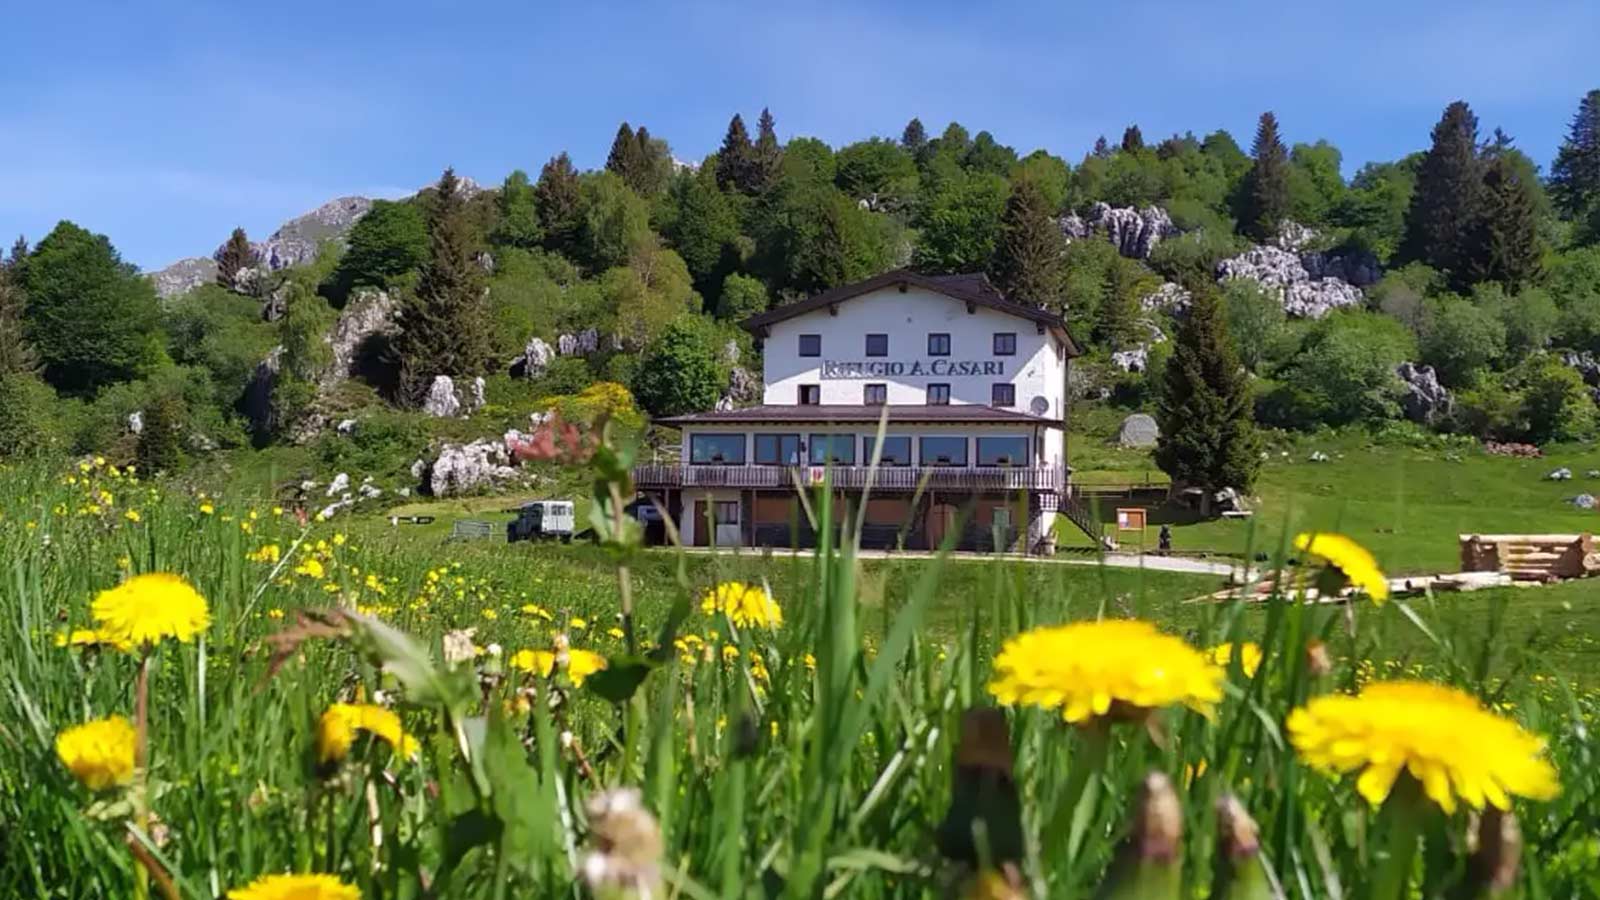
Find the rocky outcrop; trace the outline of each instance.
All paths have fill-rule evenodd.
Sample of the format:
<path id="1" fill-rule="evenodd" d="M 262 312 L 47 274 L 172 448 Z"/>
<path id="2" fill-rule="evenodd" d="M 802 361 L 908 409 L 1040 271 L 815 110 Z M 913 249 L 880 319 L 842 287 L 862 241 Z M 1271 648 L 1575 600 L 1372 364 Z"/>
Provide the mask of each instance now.
<path id="1" fill-rule="evenodd" d="M 286 222 L 266 240 L 254 244 L 261 265 L 270 270 L 275 271 L 315 260 L 323 242 L 329 241 L 342 242 L 355 222 L 370 210 L 373 201 L 367 197 L 351 196 L 333 200 L 310 212 Z"/>
<path id="2" fill-rule="evenodd" d="M 479 376 L 474 378 L 469 387 L 467 397 L 464 403 L 464 414 L 470 415 L 480 410 L 487 404 L 486 391 L 487 382 L 483 377 Z"/>
<path id="3" fill-rule="evenodd" d="M 144 426 L 144 422 L 143 411 L 134 411 L 128 415 L 126 422 L 127 429 L 129 433 L 136 435 L 142 434 Z"/>
<path id="4" fill-rule="evenodd" d="M 1338 279 L 1359 288 L 1364 288 L 1376 283 L 1382 276 L 1381 266 L 1375 255 L 1367 251 L 1344 250 L 1340 251 L 1315 251 L 1301 254 L 1301 262 L 1312 279 Z"/>
<path id="5" fill-rule="evenodd" d="M 356 373 L 369 341 L 394 335 L 399 329 L 396 320 L 399 305 L 387 292 L 371 288 L 363 288 L 358 290 L 349 300 L 325 340 L 333 351 L 329 367 L 320 381 L 324 388 L 332 386 Z"/>
<path id="6" fill-rule="evenodd" d="M 761 374 L 752 371 L 742 366 L 735 365 L 731 368 L 728 386 L 716 405 L 717 410 L 729 410 L 759 403 L 764 393 Z"/>
<path id="7" fill-rule="evenodd" d="M 1113 352 L 1111 356 L 1111 363 L 1121 371 L 1133 373 L 1141 373 L 1146 371 L 1148 367 L 1148 347 L 1140 346 L 1133 349 Z"/>
<path id="8" fill-rule="evenodd" d="M 1180 315 L 1186 311 L 1192 299 L 1190 292 L 1177 283 L 1165 282 L 1158 288 L 1140 299 L 1141 308 L 1146 312 L 1159 312 Z"/>
<path id="9" fill-rule="evenodd" d="M 1141 210 L 1130 207 L 1118 208 L 1102 202 L 1096 202 L 1086 217 L 1080 217 L 1075 213 L 1070 213 L 1059 221 L 1062 232 L 1069 240 L 1084 238 L 1101 231 L 1123 257 L 1145 260 L 1162 240 L 1175 234 L 1179 231 L 1163 208 L 1151 205 Z"/>
<path id="10" fill-rule="evenodd" d="M 515 479 L 519 473 L 513 466 L 506 440 L 481 439 L 467 444 L 445 444 L 431 464 L 427 465 L 422 473 L 424 490 L 436 497 L 454 496 L 493 487 Z"/>
<path id="11" fill-rule="evenodd" d="M 158 297 L 165 299 L 179 296 L 201 285 L 213 283 L 216 279 L 218 269 L 214 260 L 206 257 L 194 257 L 181 260 L 149 275 Z"/>
<path id="12" fill-rule="evenodd" d="M 593 328 L 589 328 L 575 334 L 561 334 L 557 340 L 557 354 L 563 357 L 592 354 L 598 351 L 600 340 L 598 331 Z"/>
<path id="13" fill-rule="evenodd" d="M 1430 426 L 1434 425 L 1448 417 L 1453 410 L 1454 396 L 1440 383 L 1433 367 L 1405 362 L 1396 367 L 1396 375 L 1405 384 L 1405 392 L 1400 401 L 1405 415 L 1411 421 Z"/>
<path id="14" fill-rule="evenodd" d="M 1359 289 L 1339 278 L 1314 279 L 1296 254 L 1274 246 L 1256 246 L 1239 255 L 1219 262 L 1216 275 L 1220 281 L 1242 278 L 1251 279 L 1279 296 L 1287 315 L 1303 318 L 1321 318 L 1335 309 L 1360 305 L 1364 298 Z"/>
<path id="15" fill-rule="evenodd" d="M 541 338 L 533 337 L 528 341 L 522 354 L 512 361 L 509 373 L 514 377 L 537 378 L 543 375 L 556 354 L 553 348 Z"/>

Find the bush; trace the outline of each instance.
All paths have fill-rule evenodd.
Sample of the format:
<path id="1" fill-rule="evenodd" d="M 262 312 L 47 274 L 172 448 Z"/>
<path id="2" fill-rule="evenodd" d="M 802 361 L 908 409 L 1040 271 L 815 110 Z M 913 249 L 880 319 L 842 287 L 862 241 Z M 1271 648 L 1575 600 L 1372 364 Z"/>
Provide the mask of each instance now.
<path id="1" fill-rule="evenodd" d="M 1521 382 L 1524 398 L 1524 415 L 1529 439 L 1535 442 L 1579 440 L 1592 436 L 1596 426 L 1596 407 L 1588 389 L 1578 372 L 1550 355 L 1540 355 L 1525 362 L 1514 376 Z"/>
<path id="2" fill-rule="evenodd" d="M 673 321 L 651 348 L 642 362 L 634 383 L 634 392 L 643 408 L 657 416 L 668 416 L 709 409 L 716 403 L 727 381 L 728 373 L 719 358 L 718 336 L 708 323 L 696 317 L 684 316 Z"/>
<path id="3" fill-rule="evenodd" d="M 1223 315 L 1227 322 L 1228 332 L 1239 352 L 1240 361 L 1252 372 L 1259 371 L 1278 346 L 1280 337 L 1285 333 L 1286 315 L 1276 291 L 1264 288 L 1252 279 L 1231 279 L 1222 286 Z"/>
<path id="4" fill-rule="evenodd" d="M 1506 330 L 1495 311 L 1456 297 L 1446 297 L 1429 302 L 1423 324 L 1420 346 L 1422 361 L 1435 367 L 1443 383 L 1452 387 L 1460 387 L 1471 383 L 1479 372 L 1503 356 L 1506 346 Z"/>
<path id="5" fill-rule="evenodd" d="M 1149 265 L 1167 279 L 1192 288 L 1196 285 L 1210 285 L 1214 280 L 1217 263 L 1242 251 L 1247 244 L 1241 239 L 1218 228 L 1206 228 L 1163 241 L 1150 253 Z"/>
<path id="6" fill-rule="evenodd" d="M 768 296 L 765 286 L 759 279 L 737 273 L 732 273 L 726 277 L 723 283 L 717 314 L 722 319 L 737 322 L 766 310 L 768 305 Z"/>
<path id="7" fill-rule="evenodd" d="M 537 396 L 568 394 L 576 394 L 595 380 L 587 361 L 581 357 L 558 357 L 550 362 L 543 375 L 532 381 L 532 392 Z"/>
<path id="8" fill-rule="evenodd" d="M 1520 358 L 1548 347 L 1558 328 L 1561 314 L 1549 292 L 1541 288 L 1527 288 L 1513 296 L 1507 295 L 1496 285 L 1480 285 L 1473 295 L 1474 302 L 1494 313 L 1503 326 L 1506 336 L 1506 349 L 1511 358 Z"/>
<path id="9" fill-rule="evenodd" d="M 1411 334 L 1399 323 L 1386 316 L 1354 311 L 1334 313 L 1313 326 L 1301 347 L 1283 371 L 1281 392 L 1266 406 L 1281 425 L 1304 428 L 1318 423 L 1332 425 L 1396 418 L 1400 413 L 1398 400 L 1403 388 L 1394 371 L 1400 362 L 1415 358 L 1416 346 Z"/>
<path id="10" fill-rule="evenodd" d="M 0 377 L 0 456 L 12 458 L 64 448 L 65 440 L 59 408 L 62 404 L 51 387 L 34 374 L 14 373 Z"/>
<path id="11" fill-rule="evenodd" d="M 429 419 L 423 414 L 380 407 L 361 418 L 351 434 L 325 433 L 316 442 L 316 453 L 326 471 L 350 473 L 357 482 L 368 474 L 379 478 L 409 478 L 409 467 L 416 458 L 425 451 L 429 443 Z"/>
<path id="12" fill-rule="evenodd" d="M 177 471 L 183 462 L 183 409 L 180 401 L 172 395 L 162 395 L 151 401 L 143 412 L 143 426 L 137 441 L 137 459 L 140 471 L 151 475 L 164 472 L 169 473 Z"/>

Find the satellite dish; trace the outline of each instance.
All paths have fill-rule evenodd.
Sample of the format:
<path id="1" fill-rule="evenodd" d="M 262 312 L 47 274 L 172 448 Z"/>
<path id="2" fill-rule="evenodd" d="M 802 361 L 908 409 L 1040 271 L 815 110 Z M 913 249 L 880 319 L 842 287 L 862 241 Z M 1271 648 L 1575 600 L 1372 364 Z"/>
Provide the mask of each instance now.
<path id="1" fill-rule="evenodd" d="M 1029 407 L 1032 414 L 1039 416 L 1043 416 L 1048 413 L 1050 406 L 1049 400 L 1045 397 L 1040 395 L 1031 399 Z"/>

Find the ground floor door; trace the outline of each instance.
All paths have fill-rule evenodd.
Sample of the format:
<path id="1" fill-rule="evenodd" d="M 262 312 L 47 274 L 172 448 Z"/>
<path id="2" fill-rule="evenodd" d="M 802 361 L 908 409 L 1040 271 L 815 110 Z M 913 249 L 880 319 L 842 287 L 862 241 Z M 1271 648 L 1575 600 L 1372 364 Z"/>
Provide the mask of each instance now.
<path id="1" fill-rule="evenodd" d="M 958 511 L 954 505 L 943 503 L 935 503 L 929 509 L 925 524 L 925 536 L 929 549 L 936 549 L 941 546 L 946 536 L 956 525 Z"/>

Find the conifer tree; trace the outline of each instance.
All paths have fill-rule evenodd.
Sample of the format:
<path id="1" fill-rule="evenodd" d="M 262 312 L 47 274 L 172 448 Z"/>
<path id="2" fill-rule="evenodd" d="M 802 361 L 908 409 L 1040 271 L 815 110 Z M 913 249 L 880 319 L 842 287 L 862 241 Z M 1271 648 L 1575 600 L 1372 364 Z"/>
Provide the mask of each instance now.
<path id="1" fill-rule="evenodd" d="M 21 282 L 19 262 L 13 261 L 0 266 L 0 378 L 14 374 L 30 374 L 38 370 L 39 363 L 38 355 L 26 338 L 24 320 L 25 296 Z"/>
<path id="2" fill-rule="evenodd" d="M 1567 138 L 1560 147 L 1551 168 L 1550 182 L 1551 192 L 1559 208 L 1571 217 L 1578 218 L 1600 209 L 1600 88 L 1586 94 L 1572 120 Z"/>
<path id="3" fill-rule="evenodd" d="M 1228 334 L 1217 293 L 1213 288 L 1197 292 L 1176 337 L 1175 347 L 1165 369 L 1157 414 L 1160 433 L 1154 459 L 1176 484 L 1200 487 L 1208 492 L 1227 487 L 1249 491 L 1259 469 L 1258 437 L 1253 416 L 1251 387 Z"/>
<path id="4" fill-rule="evenodd" d="M 1112 258 L 1105 282 L 1105 292 L 1097 306 L 1094 333 L 1095 339 L 1117 350 L 1126 349 L 1139 343 L 1140 311 L 1138 294 L 1139 274 L 1138 264 L 1117 256 Z"/>
<path id="5" fill-rule="evenodd" d="M 29 253 L 29 246 L 25 236 L 19 235 L 12 246 L 9 259 L 4 263 L 6 267 L 14 269 L 20 266 Z"/>
<path id="6" fill-rule="evenodd" d="M 769 110 L 764 107 L 758 121 L 758 131 L 751 158 L 751 193 L 764 193 L 777 179 L 782 156 L 782 150 L 775 132 L 775 121 Z"/>
<path id="7" fill-rule="evenodd" d="M 1015 183 L 1006 204 L 990 272 L 996 286 L 1013 301 L 1061 310 L 1063 297 L 1065 241 L 1044 193 L 1033 179 L 1022 178 Z"/>
<path id="8" fill-rule="evenodd" d="M 539 223 L 547 246 L 564 254 L 570 254 L 577 245 L 583 225 L 581 187 L 578 174 L 567 154 L 563 152 L 546 163 L 534 188 L 534 201 Z"/>
<path id="9" fill-rule="evenodd" d="M 1402 261 L 1419 261 L 1451 275 L 1458 287 L 1468 275 L 1465 270 L 1470 251 L 1470 234 L 1479 213 L 1482 179 L 1477 144 L 1477 119 L 1465 102 L 1458 101 L 1449 105 L 1432 131 L 1432 144 L 1419 164 L 1414 190 L 1406 217 L 1406 229 L 1399 251 Z"/>
<path id="10" fill-rule="evenodd" d="M 1104 135 L 1100 135 L 1093 146 L 1091 154 L 1094 158 L 1101 159 L 1109 159 L 1112 155 L 1112 151 L 1106 138 Z"/>
<path id="11" fill-rule="evenodd" d="M 217 251 L 214 257 L 217 266 L 216 283 L 221 286 L 230 290 L 236 290 L 238 273 L 251 268 L 257 264 L 259 256 L 243 229 L 236 227 L 225 244 Z"/>
<path id="12" fill-rule="evenodd" d="M 632 188 L 640 168 L 640 158 L 639 147 L 634 131 L 625 120 L 619 127 L 605 163 L 605 169 L 617 174 Z"/>
<path id="13" fill-rule="evenodd" d="M 1145 147 L 1140 128 L 1136 125 L 1130 125 L 1123 133 L 1121 144 L 1122 152 L 1135 153 L 1142 151 Z"/>
<path id="14" fill-rule="evenodd" d="M 1267 241 L 1276 235 L 1290 208 L 1288 154 L 1281 140 L 1275 115 L 1269 111 L 1261 115 L 1252 151 L 1254 162 L 1240 185 L 1238 219 L 1240 231 L 1256 241 Z"/>
<path id="15" fill-rule="evenodd" d="M 391 345 L 399 363 L 401 399 L 415 405 L 422 401 L 436 376 L 471 377 L 482 372 L 492 352 L 491 332 L 484 286 L 484 273 L 476 258 L 478 249 L 457 176 L 448 168 L 440 180 L 429 221 L 430 242 L 429 261 L 423 269 L 417 287 L 401 299 L 399 330 Z"/>
<path id="16" fill-rule="evenodd" d="M 1484 166 L 1481 207 L 1467 239 L 1466 272 L 1470 282 L 1499 281 L 1511 293 L 1517 292 L 1537 276 L 1540 268 L 1541 250 L 1538 238 L 1536 205 L 1530 186 L 1525 184 L 1508 158 L 1502 154 L 1495 154 Z"/>
<path id="17" fill-rule="evenodd" d="M 907 124 L 903 130 L 901 138 L 901 146 L 915 156 L 919 155 L 928 142 L 928 137 L 924 126 L 919 118 L 914 117 Z"/>
<path id="18" fill-rule="evenodd" d="M 180 402 L 172 395 L 163 395 L 154 399 L 143 412 L 143 424 L 136 446 L 136 456 L 141 473 L 153 476 L 159 472 L 174 472 L 182 463 L 182 430 L 184 417 Z"/>
<path id="19" fill-rule="evenodd" d="M 751 193 L 747 188 L 751 181 L 750 173 L 754 150 L 741 116 L 736 113 L 730 121 L 726 135 L 717 157 L 717 177 L 719 186 L 726 190 L 735 190 L 745 193 Z"/>
<path id="20" fill-rule="evenodd" d="M 664 141 L 656 140 L 642 124 L 635 132 L 634 171 L 629 180 L 630 187 L 643 197 L 650 197 L 660 192 L 665 186 L 670 170 L 669 152 Z"/>

